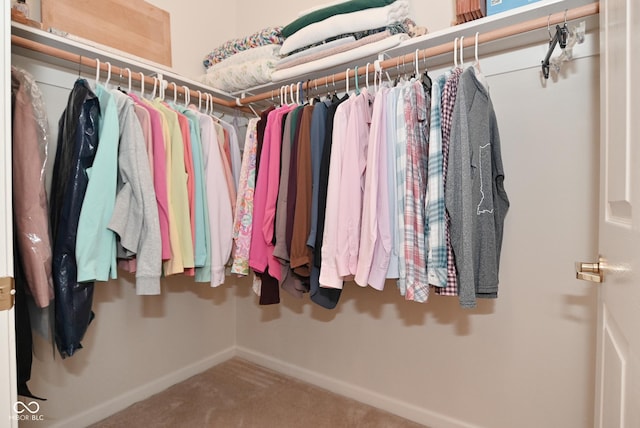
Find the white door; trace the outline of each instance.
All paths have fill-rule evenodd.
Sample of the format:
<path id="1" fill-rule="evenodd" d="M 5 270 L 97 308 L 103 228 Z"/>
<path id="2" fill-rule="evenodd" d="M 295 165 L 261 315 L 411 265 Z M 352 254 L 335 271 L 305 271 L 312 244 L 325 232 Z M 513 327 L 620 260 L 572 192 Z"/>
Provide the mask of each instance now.
<path id="1" fill-rule="evenodd" d="M 638 79 L 640 68 L 638 57 L 640 50 L 640 12 L 638 2 L 633 0 L 602 0 L 600 8 L 601 48 L 601 155 L 599 245 L 604 264 L 601 268 L 605 280 L 599 287 L 598 310 L 596 394 L 595 405 L 595 426 L 601 428 L 626 427 L 640 427 L 640 98 L 640 86 Z"/>
<path id="2" fill-rule="evenodd" d="M 0 278 L 5 278 L 13 276 L 12 229 L 11 221 L 12 217 L 11 192 L 11 112 L 10 83 L 10 14 L 8 1 L 2 1 L 2 20 L 0 26 L 3 37 L 3 46 L 1 55 L 0 74 L 0 98 L 2 102 L 0 106 L 0 128 L 2 132 L 0 147 Z M 16 389 L 14 310 L 0 310 L 0 426 L 7 427 L 17 427 L 17 422 L 14 418 L 13 406 L 17 399 Z"/>

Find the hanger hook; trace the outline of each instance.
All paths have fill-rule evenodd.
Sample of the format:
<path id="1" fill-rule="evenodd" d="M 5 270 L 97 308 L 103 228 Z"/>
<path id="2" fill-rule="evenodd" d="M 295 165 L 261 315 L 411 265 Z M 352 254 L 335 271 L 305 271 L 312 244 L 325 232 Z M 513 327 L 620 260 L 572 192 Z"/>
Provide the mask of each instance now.
<path id="1" fill-rule="evenodd" d="M 154 81 L 153 90 L 151 96 L 152 99 L 155 98 L 156 94 L 156 90 L 158 82 L 158 78 L 155 76 L 153 76 Z"/>
<path id="2" fill-rule="evenodd" d="M 202 106 L 202 94 L 201 90 L 197 90 L 198 94 L 198 110 L 201 110 Z"/>
<path id="3" fill-rule="evenodd" d="M 96 63 L 96 75 L 95 82 L 98 83 L 99 81 L 100 72 L 101 68 L 100 60 L 97 58 L 95 59 Z"/>
<path id="4" fill-rule="evenodd" d="M 129 69 L 128 67 L 124 69 L 127 71 L 128 75 L 128 88 L 127 92 L 131 92 L 132 88 L 132 79 L 130 67 Z"/>
<path id="5" fill-rule="evenodd" d="M 366 80 L 365 78 L 366 87 L 369 88 L 369 68 L 370 64 L 369 61 L 366 65 L 366 73 L 365 71 Z"/>
<path id="6" fill-rule="evenodd" d="M 454 55 L 454 64 L 455 68 L 458 68 L 458 55 L 457 51 L 458 43 L 459 38 L 457 36 L 454 40 L 454 51 L 453 49 Z"/>
<path id="7" fill-rule="evenodd" d="M 475 62 L 478 63 L 479 63 L 478 51 L 479 39 L 479 32 L 476 32 L 475 37 L 475 45 L 474 50 Z"/>
<path id="8" fill-rule="evenodd" d="M 567 24 L 567 19 L 568 9 L 565 9 L 564 14 L 564 26 L 568 25 Z"/>
<path id="9" fill-rule="evenodd" d="M 416 49 L 415 54 L 415 74 L 416 78 L 420 75 L 419 66 L 419 49 Z"/>
<path id="10" fill-rule="evenodd" d="M 190 90 L 187 85 L 183 85 L 182 88 L 184 89 L 184 93 L 185 107 L 189 107 L 188 106 L 190 102 Z"/>
<path id="11" fill-rule="evenodd" d="M 460 39 L 460 49 L 459 47 L 460 55 L 460 66 L 463 67 L 464 67 L 464 36 L 461 36 Z"/>
<path id="12" fill-rule="evenodd" d="M 356 90 L 356 94 L 358 94 L 360 93 L 359 86 L 359 79 L 358 70 L 358 66 L 355 66 L 354 73 L 355 86 Z"/>
<path id="13" fill-rule="evenodd" d="M 79 55 L 78 68 L 78 78 L 82 77 L 81 76 L 82 57 L 82 55 Z"/>
<path id="14" fill-rule="evenodd" d="M 347 94 L 349 93 L 350 85 L 350 81 L 349 76 L 350 68 L 347 68 L 346 72 L 345 73 L 346 88 L 346 92 Z"/>
<path id="15" fill-rule="evenodd" d="M 550 22 L 552 14 L 549 14 L 548 17 L 547 29 L 548 29 L 549 38 L 550 42 L 553 38 L 552 34 L 551 33 L 550 26 Z"/>
<path id="16" fill-rule="evenodd" d="M 105 62 L 106 65 L 107 63 L 108 69 L 107 74 L 107 78 L 104 86 L 107 87 L 109 83 L 111 76 L 112 68 L 110 62 Z"/>
<path id="17" fill-rule="evenodd" d="M 174 97 L 173 99 L 174 105 L 177 101 L 177 95 L 178 93 L 177 88 L 177 84 L 175 82 L 171 82 L 171 83 L 173 86 L 173 93 Z"/>
<path id="18" fill-rule="evenodd" d="M 141 72 L 139 72 L 140 76 L 141 88 L 141 97 L 145 96 L 144 95 L 145 89 L 145 77 L 143 73 Z"/>

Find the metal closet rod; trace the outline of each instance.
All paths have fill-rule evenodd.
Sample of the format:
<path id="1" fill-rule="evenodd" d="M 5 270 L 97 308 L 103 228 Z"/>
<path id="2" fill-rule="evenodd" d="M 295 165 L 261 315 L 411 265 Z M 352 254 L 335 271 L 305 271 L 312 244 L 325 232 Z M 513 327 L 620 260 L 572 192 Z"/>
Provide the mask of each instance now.
<path id="1" fill-rule="evenodd" d="M 11 35 L 11 44 L 20 47 L 77 64 L 80 64 L 95 70 L 98 64 L 97 60 L 93 58 L 73 53 L 14 35 Z M 213 103 L 219 105 L 229 108 L 237 108 L 239 107 L 234 100 L 225 100 L 209 94 L 213 97 Z M 165 80 L 168 83 L 164 91 L 169 90 L 173 93 L 174 91 L 184 96 L 187 91 L 184 87 Z M 111 71 L 112 75 L 120 75 L 124 76 L 128 79 L 129 71 L 121 67 L 111 65 Z M 204 96 L 207 92 L 199 91 L 188 88 L 188 91 L 192 100 L 199 98 L 200 93 Z M 132 80 L 139 82 L 143 80 L 141 74 L 133 70 L 131 76 Z M 144 76 L 144 80 L 145 86 L 149 85 L 153 88 L 154 80 L 153 76 Z M 110 66 L 105 62 L 100 61 L 100 70 L 107 72 Z"/>
<path id="2" fill-rule="evenodd" d="M 478 36 L 478 44 L 485 43 L 543 28 L 567 21 L 574 20 L 598 14 L 599 10 L 599 1 L 590 4 L 549 15 L 483 33 Z M 348 71 L 347 77 L 347 71 L 325 76 L 301 83 L 301 90 L 312 89 L 323 85 L 327 82 L 339 82 L 356 76 L 354 67 Z M 454 48 L 454 41 L 419 50 L 418 55 L 419 60 L 453 52 Z M 382 69 L 394 68 L 399 64 L 413 64 L 417 55 L 413 52 L 408 54 L 381 61 L 380 65 Z M 245 105 L 273 98 L 274 91 L 265 92 L 237 99 L 236 105 Z M 475 45 L 475 37 L 464 38 L 463 48 Z M 366 75 L 366 66 L 358 66 L 358 76 Z M 275 88 L 276 96 L 280 95 Z"/>

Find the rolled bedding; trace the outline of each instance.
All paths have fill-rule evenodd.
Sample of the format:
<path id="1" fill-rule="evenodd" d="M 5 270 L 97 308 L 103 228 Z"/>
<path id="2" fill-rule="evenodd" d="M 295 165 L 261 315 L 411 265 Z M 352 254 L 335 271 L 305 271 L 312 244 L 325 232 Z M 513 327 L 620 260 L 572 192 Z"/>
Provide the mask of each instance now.
<path id="1" fill-rule="evenodd" d="M 215 64 L 210 67 L 205 74 L 201 75 L 198 80 L 207 85 L 227 92 L 231 92 L 264 84 L 271 81 L 271 76 L 277 63 L 280 59 L 278 53 L 280 46 L 276 45 L 266 45 L 242 51 Z"/>
<path id="2" fill-rule="evenodd" d="M 262 46 L 275 45 L 281 45 L 284 40 L 281 32 L 283 27 L 275 26 L 277 27 L 269 27 L 261 30 L 248 36 L 241 38 L 232 39 L 226 42 L 205 56 L 203 63 L 206 70 L 214 65 L 223 61 L 240 52 L 255 48 Z"/>

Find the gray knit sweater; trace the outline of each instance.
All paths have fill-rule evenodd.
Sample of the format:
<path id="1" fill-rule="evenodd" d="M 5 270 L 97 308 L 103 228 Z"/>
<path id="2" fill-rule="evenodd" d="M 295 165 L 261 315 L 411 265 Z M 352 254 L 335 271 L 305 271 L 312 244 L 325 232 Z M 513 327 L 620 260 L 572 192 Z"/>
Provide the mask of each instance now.
<path id="1" fill-rule="evenodd" d="M 497 122 L 488 90 L 477 80 L 474 69 L 470 68 L 461 75 L 453 114 L 446 188 L 446 206 L 451 218 L 451 237 L 458 277 L 459 300 L 462 307 L 471 308 L 476 307 L 476 297 L 497 298 L 499 277 L 498 273 L 504 221 L 510 203 L 503 186 L 504 175 Z"/>

